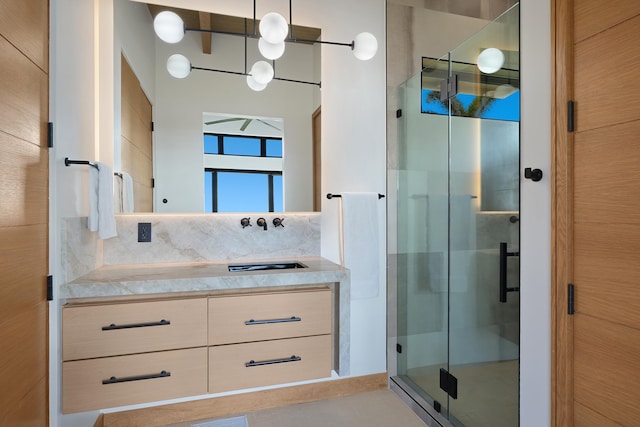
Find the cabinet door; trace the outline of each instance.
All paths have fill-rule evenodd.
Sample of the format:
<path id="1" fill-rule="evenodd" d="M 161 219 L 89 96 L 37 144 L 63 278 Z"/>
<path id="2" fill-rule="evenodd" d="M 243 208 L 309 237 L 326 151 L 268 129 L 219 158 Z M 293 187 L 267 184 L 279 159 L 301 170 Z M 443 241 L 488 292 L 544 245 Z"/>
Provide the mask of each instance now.
<path id="1" fill-rule="evenodd" d="M 207 348 L 202 348 L 171 351 L 66 362 L 63 363 L 63 413 L 71 413 L 182 397 L 207 393 Z"/>
<path id="2" fill-rule="evenodd" d="M 63 361 L 165 350 L 206 346 L 207 310 L 207 298 L 190 299 L 69 307 L 63 307 Z"/>
<path id="3" fill-rule="evenodd" d="M 209 345 L 216 345 L 315 335 L 328 334 L 332 333 L 332 290 L 326 290 L 264 294 L 242 295 L 209 298 Z"/>
<path id="4" fill-rule="evenodd" d="M 275 384 L 281 384 L 319 378 L 330 377 L 332 367 L 332 344 L 331 335 L 316 336 L 210 347 L 209 352 L 209 392 L 219 392 L 257 387 Z"/>

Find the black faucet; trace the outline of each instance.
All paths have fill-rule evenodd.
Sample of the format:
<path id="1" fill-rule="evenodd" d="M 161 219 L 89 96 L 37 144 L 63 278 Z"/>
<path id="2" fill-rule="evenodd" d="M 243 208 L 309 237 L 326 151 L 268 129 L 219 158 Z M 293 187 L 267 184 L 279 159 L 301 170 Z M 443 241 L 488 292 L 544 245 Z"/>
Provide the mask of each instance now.
<path id="1" fill-rule="evenodd" d="M 260 217 L 257 221 L 257 225 L 263 227 L 263 228 L 266 232 L 267 228 L 267 223 L 265 219 L 265 218 Z"/>
<path id="2" fill-rule="evenodd" d="M 243 229 L 248 226 L 252 226 L 250 222 L 250 217 L 244 217 L 246 218 L 242 218 L 240 222 Z"/>
<path id="3" fill-rule="evenodd" d="M 283 223 L 284 219 L 285 218 L 281 218 L 278 217 L 274 218 L 272 222 L 273 222 L 274 227 L 278 227 L 279 226 L 284 227 Z"/>

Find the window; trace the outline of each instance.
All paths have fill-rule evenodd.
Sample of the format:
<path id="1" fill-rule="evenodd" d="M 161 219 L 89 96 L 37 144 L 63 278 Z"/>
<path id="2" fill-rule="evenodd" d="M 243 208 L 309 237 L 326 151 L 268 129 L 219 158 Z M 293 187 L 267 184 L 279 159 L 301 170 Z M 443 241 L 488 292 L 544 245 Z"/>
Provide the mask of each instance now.
<path id="1" fill-rule="evenodd" d="M 206 133 L 204 137 L 204 146 L 205 168 L 204 172 L 205 186 L 205 212 L 283 212 L 282 148 L 282 138 L 212 134 Z"/>

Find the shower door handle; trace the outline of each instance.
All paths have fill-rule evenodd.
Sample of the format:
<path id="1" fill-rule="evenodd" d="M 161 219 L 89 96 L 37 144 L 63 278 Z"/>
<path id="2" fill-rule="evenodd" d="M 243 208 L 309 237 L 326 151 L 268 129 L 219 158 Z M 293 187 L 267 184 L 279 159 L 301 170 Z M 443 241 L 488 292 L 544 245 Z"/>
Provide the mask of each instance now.
<path id="1" fill-rule="evenodd" d="M 535 182 L 537 182 L 541 180 L 543 176 L 543 173 L 541 169 L 534 168 L 536 169 L 529 168 L 525 168 L 524 172 L 524 176 L 526 179 L 530 179 Z"/>
<path id="2" fill-rule="evenodd" d="M 507 293 L 512 292 L 519 291 L 519 287 L 507 287 L 507 261 L 508 257 L 520 256 L 520 252 L 507 252 L 507 242 L 500 242 L 500 255 L 499 259 L 500 265 L 499 273 L 500 277 L 499 290 L 500 290 L 499 297 L 500 302 L 505 303 L 507 302 Z"/>

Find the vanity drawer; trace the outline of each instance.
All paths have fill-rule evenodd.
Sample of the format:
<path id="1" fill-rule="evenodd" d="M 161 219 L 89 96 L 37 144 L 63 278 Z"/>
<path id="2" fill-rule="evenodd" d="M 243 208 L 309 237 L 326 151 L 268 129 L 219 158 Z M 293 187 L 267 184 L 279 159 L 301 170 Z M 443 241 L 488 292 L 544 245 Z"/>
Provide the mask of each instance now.
<path id="1" fill-rule="evenodd" d="M 209 326 L 208 339 L 209 345 L 214 345 L 249 342 L 285 338 L 327 334 L 332 333 L 332 293 L 330 289 L 321 289 L 312 291 L 290 292 L 213 297 L 209 299 Z"/>
<path id="2" fill-rule="evenodd" d="M 219 346 L 209 348 L 209 393 L 242 389 L 328 377 L 331 375 L 332 363 L 332 344 L 331 335 L 322 335 L 318 336 Z"/>
<path id="3" fill-rule="evenodd" d="M 63 361 L 155 351 L 205 346 L 207 338 L 207 298 L 190 299 L 80 306 L 64 307 L 62 311 L 63 323 L 62 339 L 63 343 Z"/>
<path id="4" fill-rule="evenodd" d="M 63 395 L 63 413 L 71 413 L 176 398 L 207 393 L 207 348 L 190 349 L 66 362 L 63 363 L 62 391 Z"/>

